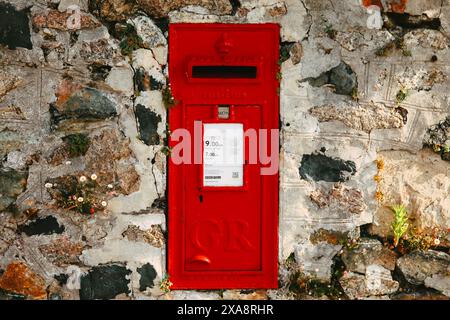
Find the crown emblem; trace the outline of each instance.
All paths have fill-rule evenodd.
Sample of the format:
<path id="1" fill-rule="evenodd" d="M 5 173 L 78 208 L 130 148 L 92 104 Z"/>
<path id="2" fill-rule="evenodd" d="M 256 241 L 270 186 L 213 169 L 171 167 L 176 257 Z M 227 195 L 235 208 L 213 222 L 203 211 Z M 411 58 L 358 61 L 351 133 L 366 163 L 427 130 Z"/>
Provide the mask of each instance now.
<path id="1" fill-rule="evenodd" d="M 227 33 L 223 33 L 216 44 L 216 49 L 219 54 L 228 54 L 232 48 L 233 46 L 233 45 Z"/>

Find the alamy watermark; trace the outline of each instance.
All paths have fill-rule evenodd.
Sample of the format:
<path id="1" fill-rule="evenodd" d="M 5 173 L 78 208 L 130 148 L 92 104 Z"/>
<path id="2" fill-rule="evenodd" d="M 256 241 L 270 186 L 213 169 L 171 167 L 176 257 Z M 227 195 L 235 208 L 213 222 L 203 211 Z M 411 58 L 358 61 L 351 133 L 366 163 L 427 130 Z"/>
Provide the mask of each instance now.
<path id="1" fill-rule="evenodd" d="M 273 175 L 278 172 L 279 164 L 279 129 L 260 129 L 258 130 L 251 128 L 245 130 L 237 131 L 236 127 L 227 128 L 224 123 L 215 123 L 212 125 L 218 125 L 216 129 L 209 129 L 206 135 L 204 131 L 205 127 L 203 122 L 195 120 L 194 125 L 193 136 L 189 130 L 182 128 L 178 128 L 173 131 L 170 136 L 172 142 L 177 142 L 171 151 L 170 156 L 173 163 L 177 165 L 184 164 L 203 164 L 205 159 L 207 164 L 213 164 L 219 166 L 236 166 L 246 164 L 261 164 L 260 175 Z M 219 126 L 224 125 L 223 129 Z"/>
<path id="2" fill-rule="evenodd" d="M 66 12 L 70 15 L 67 19 L 66 21 L 66 25 L 69 30 L 76 30 L 81 28 L 81 10 L 79 6 L 75 5 L 71 5 L 67 7 Z"/>

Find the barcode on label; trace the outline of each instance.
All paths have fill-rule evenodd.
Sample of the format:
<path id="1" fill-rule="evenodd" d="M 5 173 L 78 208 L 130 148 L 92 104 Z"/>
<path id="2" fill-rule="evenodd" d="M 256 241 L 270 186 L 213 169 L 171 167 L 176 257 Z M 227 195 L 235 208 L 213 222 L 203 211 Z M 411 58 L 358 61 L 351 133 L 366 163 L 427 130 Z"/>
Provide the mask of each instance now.
<path id="1" fill-rule="evenodd" d="M 232 178 L 236 178 L 234 179 L 239 178 L 239 172 L 232 172 Z"/>
<path id="2" fill-rule="evenodd" d="M 205 176 L 205 179 L 208 180 L 217 179 L 221 179 L 221 176 Z"/>

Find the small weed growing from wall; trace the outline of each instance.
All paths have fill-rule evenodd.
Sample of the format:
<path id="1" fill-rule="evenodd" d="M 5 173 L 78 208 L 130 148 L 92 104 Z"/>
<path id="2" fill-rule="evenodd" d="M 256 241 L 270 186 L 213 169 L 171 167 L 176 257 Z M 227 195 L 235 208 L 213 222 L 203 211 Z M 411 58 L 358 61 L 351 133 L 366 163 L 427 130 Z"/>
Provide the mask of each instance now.
<path id="1" fill-rule="evenodd" d="M 438 154 L 440 154 L 442 159 L 445 160 L 449 161 L 450 159 L 450 145 L 448 145 L 434 144 L 432 147 L 433 151 Z"/>
<path id="2" fill-rule="evenodd" d="M 352 89 L 351 96 L 352 100 L 357 101 L 355 102 L 359 101 L 359 97 L 358 88 L 357 89 L 356 87 Z"/>
<path id="3" fill-rule="evenodd" d="M 379 48 L 375 51 L 375 55 L 379 57 L 386 57 L 392 52 L 396 49 L 401 51 L 402 55 L 406 57 L 408 57 L 412 56 L 412 52 L 406 46 L 404 42 L 404 38 L 401 36 L 396 36 L 394 40 Z"/>
<path id="4" fill-rule="evenodd" d="M 383 159 L 381 158 L 380 158 L 376 160 L 377 172 L 377 173 L 374 177 L 374 181 L 376 182 L 377 188 L 376 192 L 375 193 L 375 198 L 378 202 L 382 203 L 384 199 L 384 195 L 381 189 L 381 185 L 380 184 L 382 180 L 382 172 L 384 169 L 385 164 Z"/>
<path id="5" fill-rule="evenodd" d="M 131 24 L 127 24 L 125 30 L 122 32 L 121 37 L 122 39 L 119 46 L 120 46 L 121 52 L 123 55 L 128 56 L 135 50 L 144 47 L 142 39 L 137 33 L 135 29 Z"/>
<path id="6" fill-rule="evenodd" d="M 89 177 L 83 175 L 79 177 L 73 176 L 59 177 L 46 182 L 45 187 L 50 194 L 57 202 L 58 206 L 64 209 L 69 210 L 77 211 L 83 214 L 87 214 L 94 215 L 94 213 L 105 210 L 107 206 L 106 198 L 114 194 L 114 186 L 111 184 L 104 186 L 98 183 L 98 178 L 96 174 L 93 174 Z"/>
<path id="7" fill-rule="evenodd" d="M 414 227 L 410 227 L 408 233 L 408 234 L 403 237 L 402 242 L 401 254 L 405 254 L 417 250 L 424 251 L 428 250 L 432 248 L 437 249 L 441 244 L 445 240 L 449 231 L 437 228 L 437 227 L 433 229 L 426 232 L 420 228 Z"/>
<path id="8" fill-rule="evenodd" d="M 336 38 L 337 32 L 333 27 L 331 24 L 327 24 L 324 29 L 324 31 L 327 35 L 329 38 L 334 40 Z"/>
<path id="9" fill-rule="evenodd" d="M 163 146 L 161 149 L 161 151 L 164 155 L 169 156 L 171 155 L 172 149 L 173 148 L 169 147 L 169 140 L 171 135 L 171 131 L 169 125 L 169 123 L 166 123 L 166 128 L 164 132 L 165 133 L 165 137 L 163 139 Z"/>
<path id="10" fill-rule="evenodd" d="M 164 293 L 168 293 L 171 291 L 170 287 L 174 284 L 169 280 L 170 276 L 167 274 L 166 273 L 160 283 L 160 288 Z"/>
<path id="11" fill-rule="evenodd" d="M 408 214 L 405 207 L 402 205 L 395 205 L 391 208 L 394 213 L 394 220 L 391 226 L 394 234 L 394 247 L 397 247 L 401 238 L 405 235 L 407 231 L 409 226 L 408 221 Z"/>
<path id="12" fill-rule="evenodd" d="M 282 74 L 280 70 L 278 73 L 277 71 L 276 79 L 279 81 L 283 80 L 282 79 Z"/>
<path id="13" fill-rule="evenodd" d="M 163 146 L 161 149 L 161 151 L 164 155 L 169 156 L 170 156 L 172 152 L 172 148 L 168 146 Z"/>

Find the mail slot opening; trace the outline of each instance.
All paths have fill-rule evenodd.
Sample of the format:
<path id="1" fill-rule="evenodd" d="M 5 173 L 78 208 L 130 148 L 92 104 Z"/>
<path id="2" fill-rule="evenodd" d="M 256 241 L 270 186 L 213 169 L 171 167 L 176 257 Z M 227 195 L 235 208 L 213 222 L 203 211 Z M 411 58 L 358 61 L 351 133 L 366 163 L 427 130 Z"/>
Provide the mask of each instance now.
<path id="1" fill-rule="evenodd" d="M 257 66 L 192 66 L 192 78 L 205 78 L 212 79 L 210 78 L 229 79 L 234 79 L 238 78 L 243 79 L 255 79 L 257 75 Z"/>

